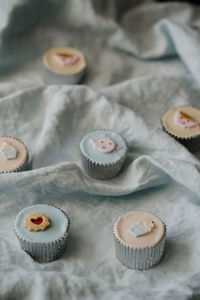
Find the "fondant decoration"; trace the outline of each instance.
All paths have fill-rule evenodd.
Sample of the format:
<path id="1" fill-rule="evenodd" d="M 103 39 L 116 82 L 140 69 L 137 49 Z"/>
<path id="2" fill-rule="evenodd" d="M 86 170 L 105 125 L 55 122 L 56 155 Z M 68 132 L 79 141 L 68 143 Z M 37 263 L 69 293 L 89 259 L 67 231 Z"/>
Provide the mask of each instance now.
<path id="1" fill-rule="evenodd" d="M 69 55 L 62 53 L 64 54 L 54 54 L 53 56 L 56 62 L 62 65 L 68 66 L 76 64 L 79 60 L 79 57 L 76 55 Z"/>
<path id="2" fill-rule="evenodd" d="M 187 114 L 183 112 L 178 110 L 178 112 L 177 110 L 174 117 L 175 119 L 175 124 L 180 127 L 183 128 L 191 128 L 195 127 L 199 125 L 199 123 L 195 121 L 192 117 Z"/>
<path id="3" fill-rule="evenodd" d="M 134 224 L 133 223 L 129 230 L 130 233 L 135 237 L 139 237 L 147 234 L 151 232 L 154 227 L 155 226 L 154 221 L 151 222 L 147 222 L 143 221 L 145 222 L 141 222 Z"/>
<path id="4" fill-rule="evenodd" d="M 93 147 L 101 152 L 108 153 L 114 151 L 116 149 L 116 145 L 113 140 L 112 141 L 109 137 L 107 138 L 101 139 L 98 141 L 90 140 L 90 141 L 93 145 Z"/>
<path id="5" fill-rule="evenodd" d="M 17 150 L 13 145 L 5 140 L 4 139 L 1 145 L 0 150 L 2 155 L 5 160 L 9 160 L 16 159 L 18 151 Z"/>
<path id="6" fill-rule="evenodd" d="M 50 219 L 44 214 L 40 214 L 42 213 L 34 212 L 36 213 L 29 214 L 24 220 L 24 227 L 26 228 L 30 231 L 35 231 L 35 232 L 39 231 L 43 231 L 47 229 L 50 225 Z"/>

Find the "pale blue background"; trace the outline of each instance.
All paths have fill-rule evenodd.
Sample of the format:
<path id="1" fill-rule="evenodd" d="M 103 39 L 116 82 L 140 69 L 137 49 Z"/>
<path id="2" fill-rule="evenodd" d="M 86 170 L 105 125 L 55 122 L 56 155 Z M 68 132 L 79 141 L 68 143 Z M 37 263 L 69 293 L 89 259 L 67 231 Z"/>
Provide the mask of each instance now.
<path id="1" fill-rule="evenodd" d="M 200 295 L 200 163 L 197 155 L 193 155 L 161 130 L 160 117 L 169 107 L 190 104 L 200 108 L 200 8 L 184 3 L 174 3 L 156 4 L 152 1 L 96 0 L 10 0 L 0 2 L 0 134 L 17 136 L 23 140 L 29 149 L 33 170 L 19 174 L 0 175 L 0 299 L 70 299 L 137 300 L 199 299 Z M 117 261 L 114 254 L 112 236 L 112 225 L 119 215 L 133 209 L 142 209 L 157 214 L 167 225 L 167 241 L 164 259 L 157 267 L 144 272 L 128 270 Z M 18 210 L 37 203 L 45 203 L 60 207 L 70 215 L 71 223 L 68 247 L 64 256 L 57 261 L 46 264 L 36 263 L 21 250 L 13 231 L 13 226 Z M 78 146 L 80 138 L 90 130 L 106 127 L 120 132 L 128 141 L 129 152 L 124 171 L 115 179 L 103 182 L 93 180 L 82 172 Z M 88 71 L 83 83 L 87 85 L 75 86 L 50 85 L 41 63 L 41 57 L 44 51 L 52 46 L 65 44 L 82 49 L 88 60 Z"/>

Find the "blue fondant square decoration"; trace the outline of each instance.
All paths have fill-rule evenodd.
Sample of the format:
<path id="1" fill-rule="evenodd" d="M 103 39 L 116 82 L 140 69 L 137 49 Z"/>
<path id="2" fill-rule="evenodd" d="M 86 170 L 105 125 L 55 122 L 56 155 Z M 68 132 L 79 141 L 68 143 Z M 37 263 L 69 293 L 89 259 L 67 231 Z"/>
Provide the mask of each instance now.
<path id="1" fill-rule="evenodd" d="M 144 235 L 145 233 L 145 231 L 136 224 L 134 224 L 130 227 L 129 231 L 134 237 L 138 237 Z"/>
<path id="2" fill-rule="evenodd" d="M 17 156 L 17 150 L 13 149 L 12 150 L 4 151 L 2 151 L 2 154 L 5 160 L 6 158 L 6 160 L 15 159 Z"/>

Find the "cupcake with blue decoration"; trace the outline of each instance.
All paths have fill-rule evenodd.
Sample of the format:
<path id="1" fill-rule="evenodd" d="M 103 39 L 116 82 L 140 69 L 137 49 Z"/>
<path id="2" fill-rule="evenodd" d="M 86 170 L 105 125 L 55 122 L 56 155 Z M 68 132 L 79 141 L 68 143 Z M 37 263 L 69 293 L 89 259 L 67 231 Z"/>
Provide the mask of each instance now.
<path id="1" fill-rule="evenodd" d="M 114 237 L 115 252 L 118 259 L 123 265 L 131 269 L 142 270 L 148 269 L 153 267 L 157 265 L 161 260 L 163 256 L 165 245 L 166 231 L 166 227 L 162 220 L 153 214 L 142 211 L 131 211 L 124 215 L 120 216 L 114 225 L 114 229 L 113 233 Z"/>
<path id="2" fill-rule="evenodd" d="M 26 252 L 35 260 L 39 262 L 49 262 L 55 260 L 61 256 L 64 252 L 66 247 L 66 243 L 68 235 L 69 226 L 70 222 L 68 216 L 61 209 L 47 205 L 41 205 L 43 204 L 27 207 L 18 213 L 16 219 L 15 226 L 14 230 L 19 241 L 22 249 Z"/>
<path id="3" fill-rule="evenodd" d="M 28 151 L 26 147 L 22 141 L 17 138 L 8 136 L 0 136 L 0 173 L 20 172 L 28 169 L 28 157 L 29 159 Z"/>
<path id="4" fill-rule="evenodd" d="M 119 174 L 123 166 L 126 157 L 127 151 L 127 146 L 126 142 L 123 137 L 119 134 L 113 131 L 109 130 L 97 130 L 89 133 L 83 137 L 80 143 L 80 149 L 82 161 L 83 166 L 85 171 L 92 177 L 96 179 L 104 180 L 113 178 Z"/>

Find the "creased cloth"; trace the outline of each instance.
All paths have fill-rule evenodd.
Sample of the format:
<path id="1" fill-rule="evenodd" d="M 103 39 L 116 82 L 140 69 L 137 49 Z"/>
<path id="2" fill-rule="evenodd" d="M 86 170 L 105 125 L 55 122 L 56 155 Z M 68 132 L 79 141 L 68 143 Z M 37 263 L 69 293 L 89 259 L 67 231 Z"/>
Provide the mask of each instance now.
<path id="1" fill-rule="evenodd" d="M 193 154 L 161 130 L 160 117 L 171 107 L 181 105 L 192 105 L 200 108 L 200 7 L 181 2 L 157 3 L 152 1 L 92 0 L 9 0 L 0 2 L 0 135 L 17 136 L 27 145 L 30 157 L 30 171 L 0 175 L 0 299 L 38 299 L 89 299 L 118 300 L 200 299 L 200 293 L 200 230 L 200 196 L 200 153 Z M 154 268 L 147 271 L 136 271 L 127 269 L 116 260 L 113 247 L 112 227 L 118 216 L 131 210 L 146 210 L 159 216 L 167 224 L 167 237 L 166 250 L 162 262 Z M 39 264 L 21 250 L 13 231 L 13 225 L 17 214 L 23 207 L 43 203 L 59 207 L 68 213 L 71 223 L 68 245 L 64 256 L 58 260 L 47 264 Z M 112 129 L 122 134 L 127 141 L 129 148 L 127 159 L 121 174 L 112 180 L 98 181 L 87 176 L 82 169 L 79 151 L 80 138 L 90 131 L 99 128 Z M 85 53 L 88 63 L 87 72 L 81 85 L 56 85 L 48 81 L 42 63 L 42 55 L 48 48 L 58 45 L 66 45 L 79 48 Z"/>

